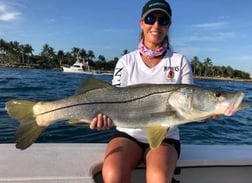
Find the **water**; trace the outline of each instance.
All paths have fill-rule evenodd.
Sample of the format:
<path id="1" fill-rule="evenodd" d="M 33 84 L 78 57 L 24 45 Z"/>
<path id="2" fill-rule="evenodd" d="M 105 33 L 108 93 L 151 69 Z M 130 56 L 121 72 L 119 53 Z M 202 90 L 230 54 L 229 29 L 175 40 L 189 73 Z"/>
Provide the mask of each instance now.
<path id="1" fill-rule="evenodd" d="M 43 100 L 55 100 L 69 96 L 74 94 L 85 78 L 85 75 L 64 73 L 56 71 L 28 69 L 0 68 L 0 143 L 14 143 L 14 134 L 18 125 L 18 122 L 8 116 L 5 110 L 5 102 L 15 98 Z M 230 117 L 221 116 L 220 118 L 212 120 L 206 123 L 193 123 L 180 126 L 181 141 L 185 144 L 252 144 L 252 108 L 250 108 L 237 112 L 234 116 Z M 41 143 L 47 142 L 52 143 L 103 143 L 107 142 L 113 133 L 113 129 L 104 131 L 99 131 L 91 130 L 86 126 L 72 126 L 63 121 L 52 125 L 41 135 L 37 141 Z M 246 93 L 245 101 L 252 102 L 252 82 L 212 81 L 197 80 L 196 84 L 203 86 L 214 88 L 221 88 L 225 90 L 242 91 Z M 95 76 L 95 78 L 111 82 L 112 76 Z"/>

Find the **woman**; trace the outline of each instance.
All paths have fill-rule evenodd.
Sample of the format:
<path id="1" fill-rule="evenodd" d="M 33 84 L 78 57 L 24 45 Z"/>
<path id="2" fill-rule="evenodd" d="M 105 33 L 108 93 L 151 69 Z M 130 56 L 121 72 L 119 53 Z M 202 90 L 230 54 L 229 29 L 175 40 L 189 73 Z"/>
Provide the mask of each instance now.
<path id="1" fill-rule="evenodd" d="M 150 0 L 144 5 L 139 23 L 142 31 L 138 49 L 123 56 L 118 62 L 116 66 L 113 79 L 112 84 L 119 87 L 123 87 L 134 84 L 145 83 L 157 83 L 178 84 L 183 83 L 191 85 L 193 81 L 191 69 L 189 62 L 183 55 L 170 51 L 169 39 L 167 34 L 171 24 L 172 11 L 169 4 L 164 0 Z M 179 131 L 177 127 L 173 127 L 168 130 L 166 137 L 161 145 L 155 149 L 150 149 L 143 129 L 135 129 L 121 128 L 117 127 L 115 134 L 108 144 L 106 150 L 102 172 L 105 183 L 127 183 L 131 182 L 131 171 L 143 161 L 146 165 L 146 181 L 149 183 L 155 182 L 164 183 L 171 182 L 172 178 L 180 152 Z M 100 114 L 91 121 L 90 128 L 95 129 L 106 129 L 111 127 L 113 119 L 109 119 L 105 114 Z"/>

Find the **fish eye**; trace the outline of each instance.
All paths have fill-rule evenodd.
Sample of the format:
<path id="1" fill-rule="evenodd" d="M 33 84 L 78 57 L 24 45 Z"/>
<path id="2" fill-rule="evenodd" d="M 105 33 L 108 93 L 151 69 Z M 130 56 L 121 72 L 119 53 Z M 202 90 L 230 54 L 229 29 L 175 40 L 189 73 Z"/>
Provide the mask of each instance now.
<path id="1" fill-rule="evenodd" d="M 215 95 L 216 97 L 220 97 L 221 95 L 221 93 L 220 92 L 216 92 Z"/>

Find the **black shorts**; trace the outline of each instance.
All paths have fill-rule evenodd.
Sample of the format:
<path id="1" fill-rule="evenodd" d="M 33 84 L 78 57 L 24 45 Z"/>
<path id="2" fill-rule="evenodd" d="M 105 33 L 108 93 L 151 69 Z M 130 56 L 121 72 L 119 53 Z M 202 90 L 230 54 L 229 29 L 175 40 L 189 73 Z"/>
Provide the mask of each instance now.
<path id="1" fill-rule="evenodd" d="M 139 146 L 145 153 L 148 148 L 149 148 L 149 144 L 148 143 L 144 143 L 140 142 L 133 137 L 129 135 L 126 133 L 116 130 L 115 129 L 115 133 L 114 134 L 110 140 L 111 140 L 118 137 L 123 137 L 131 140 L 138 144 Z M 180 151 L 181 145 L 179 140 L 177 140 L 169 138 L 165 138 L 162 143 L 172 145 L 175 149 L 179 158 L 180 155 Z"/>

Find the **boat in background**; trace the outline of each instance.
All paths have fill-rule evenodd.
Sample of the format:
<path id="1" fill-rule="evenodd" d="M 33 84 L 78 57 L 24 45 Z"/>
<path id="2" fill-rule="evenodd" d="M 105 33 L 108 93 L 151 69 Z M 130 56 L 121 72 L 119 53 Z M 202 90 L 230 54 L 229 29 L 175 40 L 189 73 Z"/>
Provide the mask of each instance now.
<path id="1" fill-rule="evenodd" d="M 82 62 L 80 58 L 77 58 L 76 62 L 71 66 L 69 67 L 66 66 L 62 66 L 63 72 L 70 73 L 86 74 L 89 75 L 113 75 L 113 73 L 111 72 L 103 72 L 91 70 L 89 65 L 88 62 L 83 61 Z"/>

